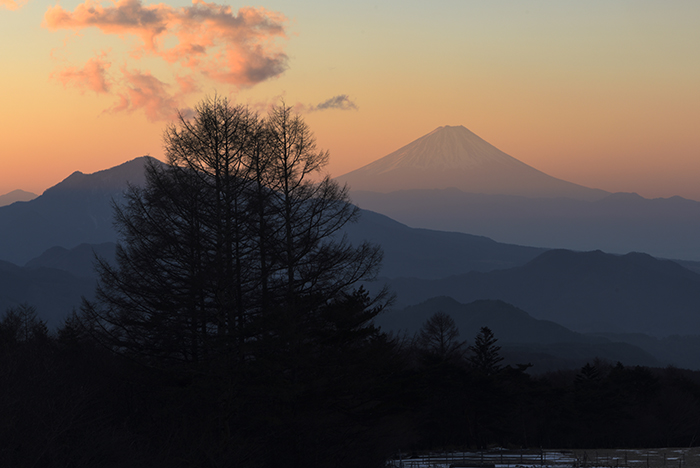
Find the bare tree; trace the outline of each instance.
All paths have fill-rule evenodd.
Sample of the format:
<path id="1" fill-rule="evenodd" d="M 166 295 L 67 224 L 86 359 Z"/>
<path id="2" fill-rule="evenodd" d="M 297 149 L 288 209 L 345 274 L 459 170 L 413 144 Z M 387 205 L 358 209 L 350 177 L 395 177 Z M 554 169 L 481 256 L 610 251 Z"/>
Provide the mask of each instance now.
<path id="1" fill-rule="evenodd" d="M 192 362 L 224 357 L 229 362 L 244 362 L 263 338 L 315 321 L 325 306 L 346 293 L 357 281 L 375 276 L 382 257 L 379 247 L 366 243 L 354 247 L 339 233 L 344 225 L 357 219 L 358 211 L 348 200 L 347 191 L 325 176 L 319 183 L 310 179 L 328 162 L 328 153 L 317 149 L 313 135 L 304 121 L 287 106 L 275 107 L 265 120 L 243 106 L 235 106 L 217 95 L 197 105 L 193 119 L 180 116 L 179 122 L 168 127 L 163 135 L 167 164 L 151 161 L 146 168 L 146 186 L 129 188 L 124 206 L 115 206 L 115 222 L 121 238 L 116 267 L 101 261 L 98 266 L 100 278 L 95 302 L 84 302 L 84 315 L 103 340 L 119 351 L 161 360 Z"/>
<path id="2" fill-rule="evenodd" d="M 448 360 L 463 357 L 464 351 L 465 341 L 458 341 L 459 331 L 454 321 L 451 316 L 444 312 L 438 311 L 431 316 L 423 325 L 418 335 L 418 345 L 427 352 L 444 360 Z"/>

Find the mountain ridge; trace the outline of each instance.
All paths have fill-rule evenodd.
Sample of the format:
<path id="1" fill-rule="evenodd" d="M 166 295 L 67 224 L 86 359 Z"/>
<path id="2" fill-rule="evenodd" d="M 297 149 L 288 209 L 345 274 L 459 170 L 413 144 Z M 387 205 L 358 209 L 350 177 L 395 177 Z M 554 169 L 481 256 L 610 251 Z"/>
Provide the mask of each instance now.
<path id="1" fill-rule="evenodd" d="M 548 250 L 526 264 L 514 268 L 484 272 L 472 272 L 447 278 L 433 280 L 410 278 L 398 278 L 382 280 L 397 294 L 397 306 L 409 306 L 437 296 L 449 296 L 462 303 L 485 299 L 503 301 L 525 310 L 537 319 L 550 320 L 578 332 L 642 333 L 658 337 L 690 333 L 700 330 L 700 311 L 696 308 L 700 301 L 700 274 L 695 273 L 671 261 L 656 259 L 646 254 L 613 255 L 598 251 L 590 252 L 575 252 L 563 250 Z"/>
<path id="2" fill-rule="evenodd" d="M 607 252 L 623 254 L 632 251 L 645 252 L 657 257 L 700 261 L 700 202 L 679 197 L 646 199 L 635 193 L 615 193 L 598 200 L 591 201 L 568 198 L 537 198 L 503 194 L 487 194 L 469 193 L 456 189 L 413 189 L 385 193 L 355 190 L 351 195 L 356 204 L 362 208 L 382 213 L 411 227 L 461 232 L 484 236 L 504 243 L 586 251 L 599 249 Z"/>

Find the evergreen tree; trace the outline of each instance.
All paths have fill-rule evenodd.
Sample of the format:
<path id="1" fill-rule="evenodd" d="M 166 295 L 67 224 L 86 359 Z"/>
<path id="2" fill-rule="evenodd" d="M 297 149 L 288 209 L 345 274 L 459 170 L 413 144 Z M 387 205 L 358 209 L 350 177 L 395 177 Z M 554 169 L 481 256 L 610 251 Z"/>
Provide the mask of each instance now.
<path id="1" fill-rule="evenodd" d="M 474 369 L 485 375 L 494 375 L 501 370 L 500 362 L 504 359 L 499 355 L 500 347 L 496 345 L 497 340 L 489 327 L 482 327 L 475 339 L 474 345 L 468 347 L 473 354 L 468 358 Z"/>

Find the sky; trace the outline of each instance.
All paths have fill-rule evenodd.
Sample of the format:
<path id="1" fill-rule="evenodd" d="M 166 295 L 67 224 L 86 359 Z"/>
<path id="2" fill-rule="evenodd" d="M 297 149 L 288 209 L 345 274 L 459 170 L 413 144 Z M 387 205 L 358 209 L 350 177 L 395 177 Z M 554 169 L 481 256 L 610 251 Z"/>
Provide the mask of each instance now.
<path id="1" fill-rule="evenodd" d="M 329 173 L 336 177 L 380 158 L 443 125 L 462 125 L 510 155 L 550 175 L 576 183 L 613 192 L 636 192 L 648 198 L 679 196 L 700 200 L 700 7 L 699 1 L 591 0 L 585 2 L 444 0 L 431 4 L 409 0 L 334 2 L 317 0 L 247 3 L 168 0 L 158 3 L 147 0 L 0 0 L 0 195 L 19 188 L 40 194 L 75 171 L 93 173 L 147 154 L 163 160 L 162 132 L 179 110 L 186 111 L 214 92 L 261 111 L 282 101 L 299 109 L 315 134 L 319 147 L 330 151 Z"/>

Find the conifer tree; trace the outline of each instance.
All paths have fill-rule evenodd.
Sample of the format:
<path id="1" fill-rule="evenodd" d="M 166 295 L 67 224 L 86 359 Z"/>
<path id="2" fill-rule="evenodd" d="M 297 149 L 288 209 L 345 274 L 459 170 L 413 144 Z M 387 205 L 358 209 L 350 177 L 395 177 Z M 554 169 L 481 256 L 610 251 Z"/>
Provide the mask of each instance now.
<path id="1" fill-rule="evenodd" d="M 475 339 L 474 345 L 468 347 L 473 354 L 469 357 L 469 360 L 475 370 L 486 375 L 494 375 L 501 370 L 500 362 L 504 359 L 499 355 L 500 347 L 496 345 L 497 340 L 489 327 L 482 327 Z"/>

